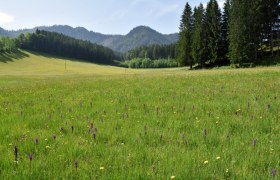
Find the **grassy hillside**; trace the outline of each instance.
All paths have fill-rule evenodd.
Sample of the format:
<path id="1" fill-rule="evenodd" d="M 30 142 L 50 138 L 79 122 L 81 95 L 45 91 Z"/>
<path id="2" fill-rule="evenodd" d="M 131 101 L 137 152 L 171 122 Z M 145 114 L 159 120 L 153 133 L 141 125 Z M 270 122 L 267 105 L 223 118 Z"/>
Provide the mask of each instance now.
<path id="1" fill-rule="evenodd" d="M 21 51 L 16 54 L 8 54 L 0 56 L 0 75 L 59 75 L 73 75 L 82 74 L 87 75 L 91 74 L 100 75 L 106 75 L 123 74 L 125 71 L 125 69 L 116 67 L 102 65 L 98 65 L 90 63 L 85 63 L 67 59 L 41 54 L 33 53 L 25 51 Z M 127 70 L 127 74 L 131 71 Z M 66 64 L 66 71 L 65 68 L 65 62 Z"/>
<path id="2" fill-rule="evenodd" d="M 181 179 L 272 179 L 272 171 L 276 170 L 276 180 L 279 176 L 280 162 L 280 133 L 279 119 L 280 115 L 280 67 L 230 70 L 188 71 L 181 69 L 153 70 L 140 71 L 136 70 L 128 70 L 126 76 L 124 69 L 120 68 L 68 61 L 69 66 L 65 72 L 64 61 L 55 58 L 51 58 L 24 52 L 28 57 L 0 64 L 0 179 L 63 179 L 168 179 L 172 178 Z M 15 154 L 15 145 L 19 152 Z"/>

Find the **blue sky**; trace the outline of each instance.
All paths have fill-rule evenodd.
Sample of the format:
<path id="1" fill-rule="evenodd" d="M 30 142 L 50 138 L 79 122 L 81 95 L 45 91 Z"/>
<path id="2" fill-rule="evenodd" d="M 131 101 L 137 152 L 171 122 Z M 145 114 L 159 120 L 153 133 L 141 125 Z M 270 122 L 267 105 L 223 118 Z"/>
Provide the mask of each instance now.
<path id="1" fill-rule="evenodd" d="M 46 25 L 48 26 L 57 24 L 68 25 L 75 27 L 80 26 L 96 32 L 100 32 L 106 34 L 126 34 L 133 28 L 140 25 L 146 25 L 164 34 L 178 32 L 179 21 L 186 2 L 186 0 L 0 0 L 0 27 L 11 30 L 26 28 L 31 28 L 37 26 Z M 206 4 L 209 0 L 189 0 L 188 2 L 194 7 L 200 3 Z M 221 5 L 224 0 L 218 0 Z"/>

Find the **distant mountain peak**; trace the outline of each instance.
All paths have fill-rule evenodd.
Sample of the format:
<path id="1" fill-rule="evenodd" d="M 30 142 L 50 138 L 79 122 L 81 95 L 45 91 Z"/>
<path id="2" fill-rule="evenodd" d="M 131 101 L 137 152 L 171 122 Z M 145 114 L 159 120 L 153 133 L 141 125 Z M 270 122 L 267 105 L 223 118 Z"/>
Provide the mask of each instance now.
<path id="1" fill-rule="evenodd" d="M 125 53 L 126 52 L 137 47 L 142 46 L 154 44 L 170 44 L 178 42 L 178 33 L 167 35 L 162 34 L 151 28 L 150 27 L 141 25 L 134 28 L 126 35 L 107 35 L 87 30 L 86 28 L 82 27 L 78 27 L 74 28 L 70 26 L 66 25 L 54 25 L 52 26 L 42 26 L 36 27 L 32 29 L 26 29 L 15 31 L 8 31 L 0 28 L 0 36 L 17 37 L 19 34 L 29 32 L 31 33 L 38 29 L 47 31 L 60 33 L 74 38 L 83 40 L 87 40 L 94 43 L 108 47 L 116 51 Z"/>
<path id="2" fill-rule="evenodd" d="M 156 31 L 148 26 L 138 26 L 134 28 L 127 34 L 129 35 L 130 34 L 141 33 L 145 32 L 160 33 Z"/>

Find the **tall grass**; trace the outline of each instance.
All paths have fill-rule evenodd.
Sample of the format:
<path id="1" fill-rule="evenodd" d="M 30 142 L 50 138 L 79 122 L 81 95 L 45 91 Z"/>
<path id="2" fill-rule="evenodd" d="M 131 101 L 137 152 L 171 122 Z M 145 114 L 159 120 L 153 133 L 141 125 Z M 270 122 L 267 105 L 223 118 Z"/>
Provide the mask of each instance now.
<path id="1" fill-rule="evenodd" d="M 279 178 L 280 156 L 280 122 L 280 69 L 267 69 L 259 70 L 217 70 L 186 73 L 167 74 L 153 73 L 143 75 L 93 76 L 27 77 L 0 77 L 0 179 L 87 179 L 168 179 L 172 178 L 181 179 L 271 179 L 275 169 L 276 171 L 275 179 Z M 18 150 L 16 160 L 15 145 Z"/>

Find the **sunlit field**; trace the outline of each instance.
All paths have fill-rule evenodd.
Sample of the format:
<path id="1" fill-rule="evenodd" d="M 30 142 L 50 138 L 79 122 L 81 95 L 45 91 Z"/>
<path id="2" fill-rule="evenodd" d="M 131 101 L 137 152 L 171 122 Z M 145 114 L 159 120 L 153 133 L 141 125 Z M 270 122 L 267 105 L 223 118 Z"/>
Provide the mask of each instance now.
<path id="1" fill-rule="evenodd" d="M 245 69 L 206 70 L 190 71 L 186 69 L 142 70 L 134 70 L 83 63 L 66 60 L 66 71 L 64 59 L 48 57 L 25 52 L 29 56 L 0 64 L 0 179 L 175 179 L 272 179 L 275 172 L 275 179 L 279 178 L 280 156 L 280 67 Z"/>

